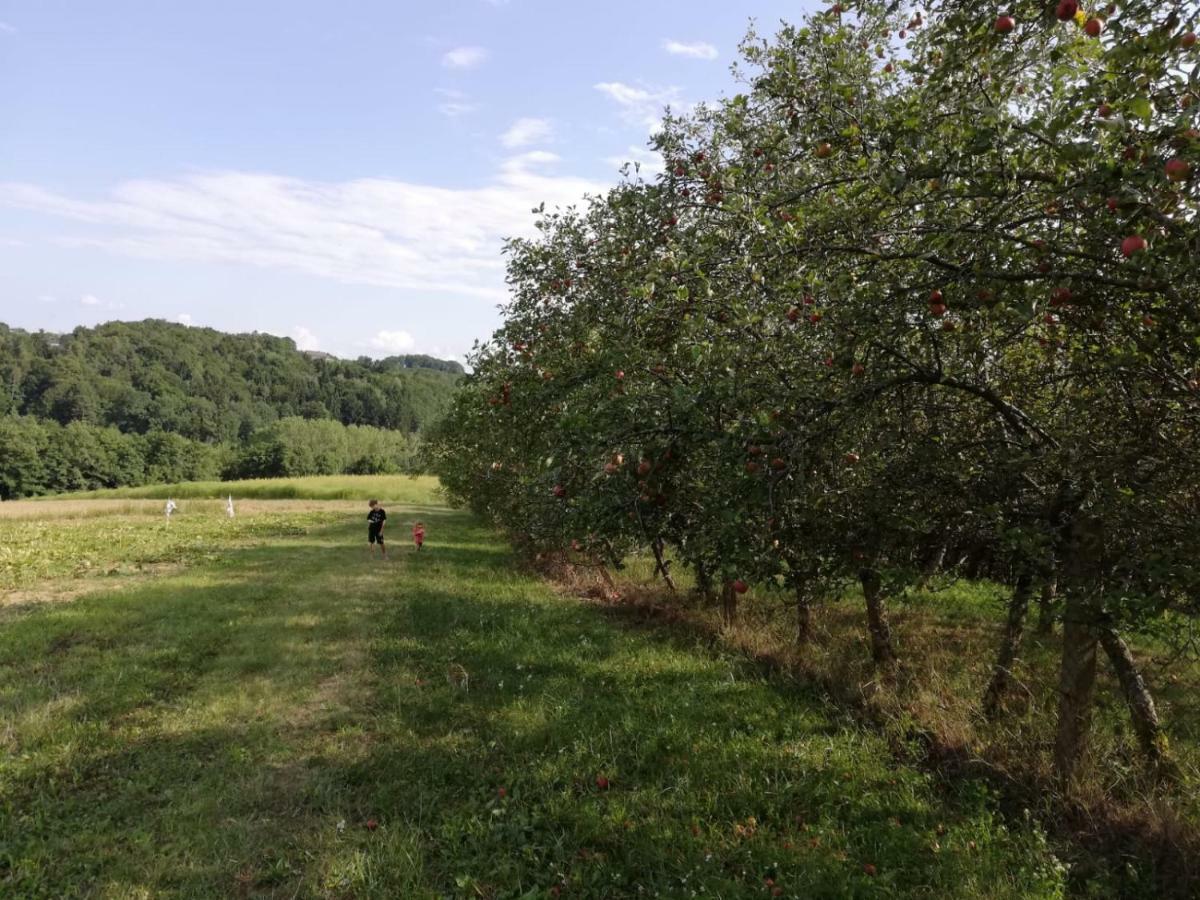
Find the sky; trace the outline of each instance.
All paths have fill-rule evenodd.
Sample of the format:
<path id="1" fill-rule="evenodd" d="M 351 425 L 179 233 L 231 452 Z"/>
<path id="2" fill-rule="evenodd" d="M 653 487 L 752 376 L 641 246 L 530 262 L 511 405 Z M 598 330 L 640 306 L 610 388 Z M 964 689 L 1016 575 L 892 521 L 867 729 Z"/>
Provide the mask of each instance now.
<path id="1" fill-rule="evenodd" d="M 503 240 L 531 233 L 535 205 L 567 206 L 617 183 L 622 162 L 657 163 L 645 145 L 665 105 L 680 110 L 739 89 L 729 69 L 752 19 L 761 33 L 773 33 L 781 19 L 796 21 L 814 2 L 695 3 L 678 0 L 340 0 L 139 0 L 0 0 L 0 322 L 32 330 L 62 331 L 106 321 L 157 318 L 230 331 L 259 331 L 292 337 L 299 347 L 348 357 L 419 353 L 459 359 L 498 325 L 505 296 Z"/>

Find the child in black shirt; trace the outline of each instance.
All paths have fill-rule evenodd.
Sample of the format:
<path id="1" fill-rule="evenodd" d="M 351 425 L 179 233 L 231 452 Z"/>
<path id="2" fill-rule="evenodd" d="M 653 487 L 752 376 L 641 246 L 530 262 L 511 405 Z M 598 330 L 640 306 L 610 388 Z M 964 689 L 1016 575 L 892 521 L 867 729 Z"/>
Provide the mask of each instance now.
<path id="1" fill-rule="evenodd" d="M 386 559 L 386 549 L 384 541 L 383 531 L 387 516 L 385 510 L 379 505 L 377 500 L 371 499 L 369 503 L 368 524 L 368 534 L 369 550 L 372 556 L 374 555 L 374 548 L 377 543 L 383 558 Z"/>

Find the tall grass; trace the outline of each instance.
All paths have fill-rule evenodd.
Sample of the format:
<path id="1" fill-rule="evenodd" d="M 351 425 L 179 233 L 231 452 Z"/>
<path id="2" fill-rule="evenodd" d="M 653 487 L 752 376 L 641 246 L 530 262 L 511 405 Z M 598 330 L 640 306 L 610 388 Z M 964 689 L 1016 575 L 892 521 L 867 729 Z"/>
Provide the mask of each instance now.
<path id="1" fill-rule="evenodd" d="M 51 501 L 91 499 L 219 499 L 231 495 L 236 499 L 284 499 L 351 500 L 374 498 L 394 503 L 425 504 L 434 502 L 439 485 L 437 479 L 431 476 L 381 475 L 349 476 L 348 475 L 291 478 L 190 482 L 114 489 L 58 495 L 46 499 Z"/>

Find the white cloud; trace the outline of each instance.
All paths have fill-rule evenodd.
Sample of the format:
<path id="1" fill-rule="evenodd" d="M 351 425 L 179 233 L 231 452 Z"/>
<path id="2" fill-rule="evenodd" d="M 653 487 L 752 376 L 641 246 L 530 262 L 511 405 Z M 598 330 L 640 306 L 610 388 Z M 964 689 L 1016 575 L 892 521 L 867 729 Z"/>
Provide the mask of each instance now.
<path id="1" fill-rule="evenodd" d="M 185 313 L 180 313 L 176 318 L 177 322 L 186 326 L 190 327 L 194 325 L 193 317 L 189 314 Z"/>
<path id="2" fill-rule="evenodd" d="M 42 295 L 38 297 L 38 303 L 49 304 L 54 304 L 58 302 L 57 297 L 50 295 Z"/>
<path id="3" fill-rule="evenodd" d="M 716 47 L 706 42 L 685 43 L 670 39 L 665 39 L 662 46 L 669 54 L 704 60 L 715 60 L 719 55 Z"/>
<path id="4" fill-rule="evenodd" d="M 638 164 L 640 174 L 644 176 L 652 176 L 660 174 L 665 170 L 664 160 L 659 152 L 631 145 L 624 154 L 607 157 L 604 161 L 615 169 L 619 169 L 629 162 Z"/>
<path id="5" fill-rule="evenodd" d="M 315 351 L 319 349 L 319 339 L 309 328 L 297 325 L 293 327 L 291 335 L 298 349 L 302 351 Z"/>
<path id="6" fill-rule="evenodd" d="M 0 238 L 0 246 L 17 248 L 18 247 L 25 247 L 29 246 L 28 242 L 19 239 L 7 238 Z"/>
<path id="7" fill-rule="evenodd" d="M 543 202 L 550 208 L 578 203 L 585 194 L 602 192 L 608 185 L 546 171 L 559 157 L 544 151 L 531 151 L 507 159 L 490 179 L 476 187 L 450 188 L 386 178 L 325 182 L 246 172 L 222 172 L 118 183 L 103 200 L 81 199 L 27 184 L 0 182 L 0 207 L 21 208 L 77 224 L 76 232 L 57 241 L 66 246 L 104 249 L 120 255 L 152 259 L 245 264 L 318 276 L 349 284 L 365 284 L 429 292 L 449 292 L 496 301 L 505 299 L 503 245 L 505 237 L 533 235 L 534 219 L 529 210 Z"/>
<path id="8" fill-rule="evenodd" d="M 108 310 L 118 310 L 126 308 L 124 304 L 111 301 L 105 301 L 90 293 L 83 295 L 80 299 L 80 303 L 85 306 L 94 307 L 102 307 Z"/>
<path id="9" fill-rule="evenodd" d="M 518 148 L 527 146 L 535 143 L 549 141 L 553 136 L 553 125 L 548 119 L 524 117 L 517 120 L 500 138 L 502 145 L 508 148 Z"/>
<path id="10" fill-rule="evenodd" d="M 401 353 L 411 350 L 415 345 L 415 341 L 411 334 L 406 331 L 400 330 L 391 331 L 381 330 L 370 341 L 370 346 L 375 349 L 394 354 Z"/>
<path id="11" fill-rule="evenodd" d="M 457 68 L 466 69 L 473 68 L 481 64 L 487 59 L 488 53 L 485 48 L 474 46 L 464 46 L 455 48 L 445 53 L 442 58 L 442 65 L 448 68 Z"/>
<path id="12" fill-rule="evenodd" d="M 679 96 L 679 89 L 675 87 L 652 89 L 631 86 L 620 82 L 603 82 L 595 85 L 595 89 L 603 93 L 618 104 L 622 110 L 622 114 L 629 122 L 645 126 L 649 131 L 656 131 L 660 127 L 664 107 L 678 104 Z"/>
<path id="13" fill-rule="evenodd" d="M 438 106 L 438 110 L 444 115 L 451 118 L 475 112 L 478 108 L 468 95 L 459 90 L 439 88 L 434 91 L 444 99 Z"/>
<path id="14" fill-rule="evenodd" d="M 474 104 L 455 101 L 447 101 L 438 105 L 439 112 L 447 117 L 454 118 L 472 113 L 479 108 Z"/>
<path id="15" fill-rule="evenodd" d="M 5 22 L 0 21 L 0 33 L 7 34 L 15 34 L 17 30 L 15 27 Z"/>

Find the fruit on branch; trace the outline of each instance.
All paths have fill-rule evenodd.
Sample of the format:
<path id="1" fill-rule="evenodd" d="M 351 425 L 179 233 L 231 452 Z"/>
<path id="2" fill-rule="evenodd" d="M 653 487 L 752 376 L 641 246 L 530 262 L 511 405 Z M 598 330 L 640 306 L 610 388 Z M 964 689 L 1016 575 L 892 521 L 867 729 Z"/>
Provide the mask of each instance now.
<path id="1" fill-rule="evenodd" d="M 1096 38 L 1100 35 L 1103 29 L 1103 23 L 1098 19 L 1093 17 L 1088 19 L 1084 26 L 1084 31 L 1089 37 Z"/>
<path id="2" fill-rule="evenodd" d="M 1077 0 L 1060 0 L 1056 8 L 1055 15 L 1061 21 L 1073 21 L 1078 10 L 1078 4 Z"/>
<path id="3" fill-rule="evenodd" d="M 1170 180 L 1177 181 L 1184 181 L 1190 176 L 1190 166 L 1188 162 L 1178 157 L 1167 160 L 1164 169 L 1166 175 Z"/>
<path id="4" fill-rule="evenodd" d="M 820 142 L 815 150 L 815 155 L 819 158 L 824 159 L 830 157 L 832 153 L 832 146 L 827 142 Z"/>
<path id="5" fill-rule="evenodd" d="M 1144 251 L 1147 247 L 1147 243 L 1144 237 L 1139 234 L 1134 234 L 1125 238 L 1121 244 L 1121 251 L 1124 257 L 1128 258 L 1140 252 Z"/>
<path id="6" fill-rule="evenodd" d="M 736 594 L 745 594 L 748 590 L 748 585 L 743 579 L 737 579 L 732 584 L 732 588 Z"/>
<path id="7" fill-rule="evenodd" d="M 996 18 L 993 26 L 995 31 L 1000 34 L 1008 34 L 1015 28 L 1015 20 L 1010 16 L 1006 15 L 1002 15 Z"/>

